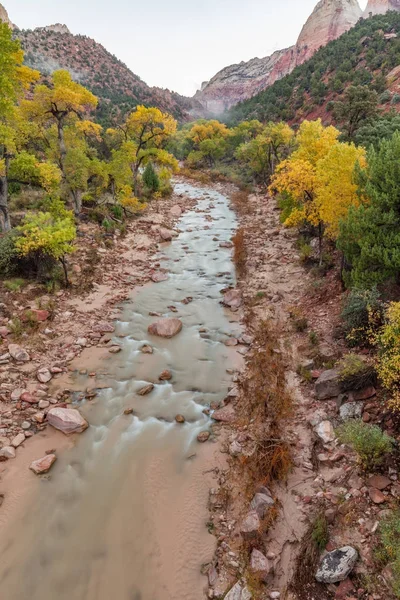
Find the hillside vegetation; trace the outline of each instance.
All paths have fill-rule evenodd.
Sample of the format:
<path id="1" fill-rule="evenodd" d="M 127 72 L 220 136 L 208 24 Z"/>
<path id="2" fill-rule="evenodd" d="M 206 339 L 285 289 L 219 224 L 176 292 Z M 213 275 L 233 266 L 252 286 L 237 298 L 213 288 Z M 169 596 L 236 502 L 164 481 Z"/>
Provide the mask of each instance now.
<path id="1" fill-rule="evenodd" d="M 385 110 L 392 108 L 398 110 L 400 99 L 398 81 L 400 74 L 396 68 L 400 63 L 400 13 L 390 12 L 384 15 L 378 15 L 368 19 L 363 19 L 353 28 L 339 38 L 319 50 L 312 58 L 266 90 L 233 108 L 227 115 L 227 120 L 236 123 L 245 119 L 274 120 L 282 120 L 298 123 L 304 119 L 320 117 L 329 122 L 334 120 L 331 112 L 332 104 L 344 91 L 349 85 L 364 85 L 376 90 L 379 95 L 380 103 Z"/>
<path id="2" fill-rule="evenodd" d="M 34 30 L 18 30 L 14 33 L 18 38 L 25 53 L 25 65 L 38 70 L 44 75 L 51 75 L 55 70 L 65 69 L 69 71 L 75 81 L 83 84 L 95 94 L 100 100 L 96 116 L 97 120 L 103 124 L 108 124 L 120 114 L 124 116 L 137 105 L 154 106 L 170 113 L 181 122 L 189 119 L 188 112 L 195 102 L 168 90 L 148 86 L 141 78 L 132 72 L 127 66 L 94 40 L 86 36 L 41 29 Z"/>

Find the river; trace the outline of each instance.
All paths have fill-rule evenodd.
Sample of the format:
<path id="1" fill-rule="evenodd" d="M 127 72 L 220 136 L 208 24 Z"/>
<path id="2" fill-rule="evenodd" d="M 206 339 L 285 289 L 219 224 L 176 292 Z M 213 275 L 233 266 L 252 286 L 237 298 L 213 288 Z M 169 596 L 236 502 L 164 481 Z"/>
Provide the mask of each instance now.
<path id="1" fill-rule="evenodd" d="M 76 439 L 76 444 L 61 453 L 48 478 L 43 478 L 18 514 L 1 530 L 0 553 L 0 589 L 3 600 L 202 600 L 207 583 L 201 572 L 201 565 L 212 559 L 216 539 L 207 530 L 209 488 L 213 482 L 210 472 L 220 462 L 218 441 L 198 444 L 198 432 L 211 429 L 211 421 L 203 409 L 223 400 L 232 384 L 232 376 L 226 372 L 236 366 L 236 349 L 224 345 L 229 336 L 240 336 L 241 329 L 237 317 L 221 306 L 221 289 L 236 284 L 230 249 L 220 248 L 219 242 L 230 240 L 237 222 L 226 197 L 215 190 L 178 183 L 174 193 L 187 195 L 198 200 L 196 208 L 184 213 L 177 225 L 180 235 L 160 249 L 161 266 L 170 274 L 167 281 L 147 285 L 132 292 L 132 298 L 122 305 L 120 319 L 116 324 L 115 340 L 122 346 L 122 352 L 111 356 L 103 366 L 108 376 L 96 380 L 99 387 L 107 383 L 94 402 L 80 400 L 79 408 L 90 423 L 90 428 Z M 171 340 L 149 336 L 147 326 L 156 320 L 149 312 L 181 318 L 183 331 Z M 149 382 L 157 384 L 151 394 L 141 398 L 136 392 Z M 72 375 L 75 385 L 87 386 L 87 378 L 78 371 Z M 158 376 L 166 368 L 174 375 L 170 382 L 158 382 Z M 152 345 L 154 354 L 142 354 L 141 349 L 144 344 Z M 177 413 L 185 417 L 185 424 L 175 423 Z M 128 407 L 134 410 L 133 416 L 123 414 Z M 188 304 L 181 303 L 187 296 L 194 299 Z M 27 470 L 25 477 L 35 477 Z M 83 355 L 81 367 L 86 368 Z"/>

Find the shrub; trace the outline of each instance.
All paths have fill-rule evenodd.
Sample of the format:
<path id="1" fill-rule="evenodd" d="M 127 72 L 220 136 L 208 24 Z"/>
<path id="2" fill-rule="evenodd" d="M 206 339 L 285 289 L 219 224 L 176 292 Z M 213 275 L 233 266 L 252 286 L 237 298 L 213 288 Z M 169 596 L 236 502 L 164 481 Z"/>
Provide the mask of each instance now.
<path id="1" fill-rule="evenodd" d="M 389 401 L 389 406 L 400 412 L 400 302 L 392 302 L 388 308 L 385 317 L 385 323 L 377 337 L 377 341 L 379 352 L 378 364 L 377 369 L 379 377 L 383 384 L 391 393 L 392 397 Z"/>
<path id="2" fill-rule="evenodd" d="M 340 376 L 341 387 L 343 391 L 354 389 L 361 389 L 369 385 L 376 383 L 376 374 L 373 366 L 358 355 L 354 354 L 347 354 L 338 362 L 337 366 Z"/>
<path id="3" fill-rule="evenodd" d="M 160 187 L 160 183 L 159 178 L 151 162 L 149 162 L 146 167 L 143 174 L 143 182 L 148 191 L 154 193 L 158 191 Z"/>
<path id="4" fill-rule="evenodd" d="M 324 550 L 329 541 L 329 537 L 328 524 L 324 513 L 320 513 L 316 518 L 313 524 L 312 531 L 311 535 L 313 540 L 320 551 Z"/>
<path id="5" fill-rule="evenodd" d="M 385 433 L 376 425 L 367 424 L 360 420 L 350 420 L 337 429 L 337 435 L 340 441 L 348 445 L 357 453 L 360 464 L 366 470 L 372 470 L 383 462 L 385 456 L 392 451 L 394 440 Z"/>
<path id="6" fill-rule="evenodd" d="M 14 292 L 16 291 L 20 291 L 20 290 L 23 286 L 26 280 L 22 279 L 13 279 L 11 280 L 4 281 L 4 287 L 10 291 Z"/>
<path id="7" fill-rule="evenodd" d="M 0 276 L 6 277 L 12 275 L 17 271 L 18 261 L 18 252 L 15 246 L 16 237 L 16 233 L 11 233 L 0 238 Z"/>
<path id="8" fill-rule="evenodd" d="M 377 291 L 376 287 L 369 290 L 353 289 L 348 296 L 344 304 L 341 315 L 343 322 L 347 341 L 350 346 L 365 345 L 371 345 L 373 341 L 374 332 L 377 326 L 381 323 L 383 311 L 383 307 L 378 290 Z"/>

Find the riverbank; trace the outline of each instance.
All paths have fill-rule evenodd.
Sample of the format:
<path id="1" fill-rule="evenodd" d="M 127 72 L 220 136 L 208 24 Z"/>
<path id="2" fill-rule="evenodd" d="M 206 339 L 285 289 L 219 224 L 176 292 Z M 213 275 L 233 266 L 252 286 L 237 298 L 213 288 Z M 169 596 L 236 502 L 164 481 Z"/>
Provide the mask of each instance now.
<path id="1" fill-rule="evenodd" d="M 221 475 L 218 488 L 211 493 L 212 522 L 218 542 L 217 552 L 208 572 L 210 586 L 208 598 L 245 599 L 326 600 L 395 598 L 391 586 L 393 574 L 389 566 L 382 570 L 378 557 L 379 525 L 396 506 L 398 497 L 398 471 L 394 461 L 373 473 L 363 473 L 354 454 L 337 440 L 335 430 L 340 424 L 358 414 L 366 421 L 381 422 L 386 430 L 391 425 L 381 408 L 376 389 L 370 386 L 336 397 L 340 392 L 324 393 L 322 379 L 316 388 L 313 383 L 349 351 L 337 333 L 343 297 L 340 281 L 334 270 L 321 280 L 302 266 L 296 245 L 296 234 L 281 226 L 276 201 L 263 195 L 240 193 L 232 196 L 239 220 L 239 229 L 234 242 L 243 321 L 253 342 L 246 359 L 246 367 L 237 382 L 237 397 L 231 400 L 232 424 L 223 426 L 227 440 L 224 450 L 229 457 L 228 467 Z M 317 583 L 316 576 L 322 555 L 349 546 L 358 561 L 334 583 Z"/>

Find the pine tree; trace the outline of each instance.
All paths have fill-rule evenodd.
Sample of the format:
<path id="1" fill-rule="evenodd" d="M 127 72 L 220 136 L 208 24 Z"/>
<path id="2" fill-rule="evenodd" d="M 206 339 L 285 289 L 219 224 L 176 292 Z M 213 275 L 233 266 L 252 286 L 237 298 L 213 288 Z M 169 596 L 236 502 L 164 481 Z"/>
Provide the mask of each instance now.
<path id="1" fill-rule="evenodd" d="M 148 190 L 153 193 L 157 192 L 159 190 L 160 184 L 158 176 L 151 162 L 149 162 L 146 167 L 143 174 L 143 182 L 147 189 Z"/>
<path id="2" fill-rule="evenodd" d="M 368 167 L 364 170 L 359 170 L 358 175 L 359 191 L 364 201 L 360 206 L 351 208 L 346 219 L 341 223 L 338 244 L 352 268 L 347 280 L 348 284 L 360 287 L 371 287 L 391 279 L 399 280 L 400 270 L 400 133 L 396 132 L 390 140 L 383 140 L 378 150 L 371 148 L 367 158 Z"/>

